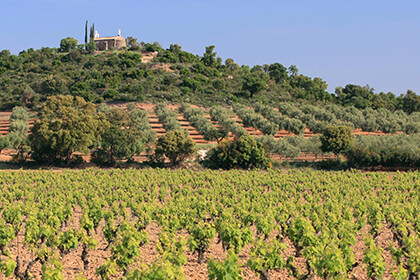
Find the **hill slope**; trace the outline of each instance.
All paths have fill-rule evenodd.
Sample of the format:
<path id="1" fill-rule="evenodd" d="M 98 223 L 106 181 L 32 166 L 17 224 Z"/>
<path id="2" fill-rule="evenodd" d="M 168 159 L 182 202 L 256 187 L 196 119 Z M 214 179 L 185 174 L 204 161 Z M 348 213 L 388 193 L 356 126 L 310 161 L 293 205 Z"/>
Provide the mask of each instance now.
<path id="1" fill-rule="evenodd" d="M 279 63 L 266 64 L 262 66 L 239 66 L 230 57 L 223 62 L 214 50 L 214 46 L 208 46 L 202 57 L 183 51 L 179 45 L 172 45 L 166 51 L 157 44 L 146 44 L 138 50 L 130 50 L 99 52 L 90 53 L 77 48 L 64 54 L 53 48 L 31 49 L 12 56 L 8 50 L 0 51 L 0 107 L 6 109 L 17 105 L 36 106 L 48 96 L 58 94 L 70 94 L 84 97 L 87 100 L 95 102 L 110 101 L 123 101 L 154 102 L 162 100 L 176 103 L 182 101 L 203 105 L 216 104 L 229 105 L 237 102 L 250 105 L 258 100 L 264 104 L 275 105 L 280 102 L 301 100 L 310 102 L 333 103 L 344 105 L 352 105 L 358 108 L 385 108 L 391 110 L 402 109 L 408 113 L 420 110 L 420 96 L 410 91 L 404 96 L 397 97 L 391 93 L 375 94 L 372 88 L 353 85 L 348 85 L 343 88 L 337 88 L 337 95 L 326 92 L 327 83 L 320 78 L 311 78 L 299 73 L 297 68 L 293 65 L 288 68 Z"/>

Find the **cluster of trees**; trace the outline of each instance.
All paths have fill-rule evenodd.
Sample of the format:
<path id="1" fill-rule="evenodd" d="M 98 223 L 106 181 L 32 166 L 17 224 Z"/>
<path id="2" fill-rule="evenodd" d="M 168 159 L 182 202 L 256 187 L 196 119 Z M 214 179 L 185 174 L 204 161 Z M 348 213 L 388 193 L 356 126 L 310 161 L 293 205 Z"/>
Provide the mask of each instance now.
<path id="1" fill-rule="evenodd" d="M 301 120 L 293 118 L 289 118 L 288 116 L 282 114 L 275 110 L 270 106 L 264 105 L 260 103 L 257 103 L 255 107 L 255 111 L 259 113 L 264 117 L 279 126 L 279 129 L 284 129 L 297 135 L 301 135 L 304 131 L 305 127 L 305 125 Z"/>
<path id="2" fill-rule="evenodd" d="M 398 110 L 402 110 L 407 113 L 418 112 L 420 109 L 420 96 L 410 90 L 408 90 L 405 96 L 395 96 L 392 92 L 375 94 L 374 89 L 368 86 L 364 86 L 349 84 L 344 87 L 338 87 L 335 92 L 339 104 L 346 106 L 353 106 L 360 109 L 371 108 L 376 109 L 383 108 L 391 111 Z"/>
<path id="3" fill-rule="evenodd" d="M 279 129 L 279 125 L 275 123 L 270 121 L 262 116 L 262 115 L 255 113 L 254 109 L 248 109 L 244 106 L 240 105 L 238 105 L 234 107 L 234 111 L 238 116 L 238 117 L 242 119 L 243 123 L 246 127 L 254 127 L 261 131 L 263 134 L 268 135 L 274 135 L 278 133 Z"/>
<path id="4" fill-rule="evenodd" d="M 357 136 L 352 146 L 345 152 L 350 166 L 359 167 L 377 166 L 420 167 L 420 134 L 415 135 L 381 136 Z"/>
<path id="5" fill-rule="evenodd" d="M 286 138 L 287 139 L 280 138 L 277 140 L 271 135 L 265 135 L 255 139 L 262 144 L 268 153 L 280 155 L 282 157 L 293 159 L 299 156 L 301 152 L 305 151 L 306 147 L 300 140 L 304 140 L 306 138 L 300 137 L 296 138 L 298 139 Z M 320 149 L 315 152 L 321 153 Z"/>
<path id="6" fill-rule="evenodd" d="M 182 50 L 182 47 L 177 44 L 171 44 L 169 48 L 165 50 L 161 48 L 155 51 L 159 51 L 157 58 L 157 60 L 161 63 L 193 63 L 197 59 L 195 55 L 192 54 Z M 144 49 L 147 50 L 147 48 Z"/>
<path id="7" fill-rule="evenodd" d="M 345 107 L 332 104 L 324 106 L 317 106 L 308 104 L 304 104 L 281 102 L 278 107 L 280 113 L 291 118 L 299 120 L 307 126 L 313 133 L 321 133 L 328 124 L 345 125 L 354 128 L 358 128 L 364 131 L 373 132 L 380 130 L 385 133 L 395 133 L 399 131 L 404 131 L 405 133 L 412 134 L 420 132 L 420 116 L 419 112 L 413 112 L 409 115 L 403 111 L 399 110 L 392 112 L 387 109 L 382 108 L 375 110 L 371 108 L 359 109 L 353 106 Z"/>
<path id="8" fill-rule="evenodd" d="M 328 103 L 355 107 L 359 109 L 385 109 L 390 111 L 401 110 L 409 114 L 420 111 L 420 96 L 411 91 L 398 97 L 391 93 L 375 93 L 371 87 L 348 84 L 343 88 L 337 88 L 336 94 L 327 93 L 327 83 L 319 78 L 311 78 L 298 73 L 297 67 L 292 65 L 288 68 L 279 63 L 268 64 L 251 67 L 244 65 L 240 66 L 230 57 L 223 62 L 215 51 L 215 46 L 207 46 L 202 56 L 189 53 L 176 44 L 172 44 L 168 49 L 164 49 L 157 43 L 138 43 L 136 38 L 127 37 L 127 49 L 117 51 L 112 50 L 94 55 L 93 25 L 88 38 L 88 27 L 86 22 L 85 44 L 79 45 L 77 40 L 70 37 L 62 39 L 59 48 L 43 48 L 39 50 L 29 49 L 13 56 L 8 50 L 0 51 L 0 108 L 10 108 L 18 105 L 37 106 L 49 96 L 59 94 L 69 94 L 82 97 L 86 100 L 98 103 L 105 101 L 166 101 L 177 103 L 184 101 L 204 105 L 217 104 L 230 105 L 237 102 L 248 105 L 258 101 L 264 104 L 276 105 L 280 102 L 290 101 Z M 142 52 L 153 51 L 158 53 L 151 63 L 141 63 Z M 171 71 L 166 71 L 152 65 L 164 63 L 170 65 Z"/>
<path id="9" fill-rule="evenodd" d="M 205 116 L 201 108 L 194 108 L 188 104 L 184 103 L 179 107 L 180 114 L 181 112 L 186 120 L 187 119 L 190 124 L 197 130 L 197 132 L 203 135 L 204 139 L 208 141 L 215 141 L 219 142 L 223 139 L 228 135 L 228 131 L 222 127 L 219 129 L 214 126 Z"/>
<path id="10" fill-rule="evenodd" d="M 404 134 L 393 136 L 353 136 L 351 127 L 340 125 L 329 125 L 324 128 L 323 133 L 319 136 L 313 136 L 309 138 L 305 138 L 298 136 L 276 139 L 270 135 L 264 135 L 255 139 L 262 144 L 267 152 L 280 155 L 285 158 L 292 159 L 297 157 L 302 153 L 313 153 L 315 157 L 330 153 L 337 155 L 343 154 L 347 159 L 347 167 L 387 166 L 394 167 L 420 167 L 420 134 L 408 135 Z"/>
<path id="11" fill-rule="evenodd" d="M 28 139 L 31 150 L 31 158 L 39 163 L 54 164 L 62 162 L 69 164 L 75 161 L 79 163 L 81 159 L 74 153 L 91 153 L 92 161 L 101 166 L 113 166 L 123 160 L 132 160 L 134 156 L 139 154 L 150 148 L 155 143 L 156 133 L 150 128 L 147 112 L 130 105 L 127 110 L 112 108 L 104 104 L 98 107 L 80 97 L 58 95 L 50 97 L 42 106 L 38 115 L 39 119 L 35 122 Z M 174 130 L 157 140 L 155 151 L 155 159 L 160 162 L 169 159 L 174 165 L 195 153 L 195 143 L 183 132 L 179 130 Z"/>
<path id="12" fill-rule="evenodd" d="M 113 166 L 122 161 L 131 161 L 134 157 L 154 147 L 154 161 L 162 163 L 167 160 L 175 165 L 196 154 L 197 148 L 185 130 L 181 130 L 176 113 L 168 108 L 165 103 L 159 103 L 154 107 L 156 115 L 163 124 L 167 133 L 156 141 L 156 135 L 149 123 L 147 112 L 131 104 L 126 109 L 112 108 L 105 104 L 96 105 L 81 98 L 68 95 L 49 96 L 38 111 L 38 118 L 27 137 L 29 114 L 25 108 L 15 107 L 10 119 L 11 123 L 8 135 L 0 138 L 0 148 L 10 147 L 18 150 L 15 160 L 25 160 L 29 155 L 35 161 L 48 164 L 67 163 L 78 163 L 83 160 L 78 154 L 91 154 L 92 161 L 101 166 Z M 303 152 L 318 155 L 329 153 L 346 155 L 349 165 L 354 167 L 378 165 L 389 166 L 420 166 L 420 157 L 419 134 L 375 137 L 353 137 L 353 127 L 330 121 L 340 114 L 332 113 L 328 108 L 324 111 L 314 111 L 313 107 L 308 106 L 301 108 L 294 107 L 288 104 L 281 104 L 279 112 L 262 105 L 257 106 L 258 113 L 243 106 L 236 106 L 235 111 L 245 122 L 264 131 L 262 123 L 271 123 L 263 115 L 273 120 L 279 119 L 283 124 L 286 119 L 281 112 L 297 118 L 306 118 L 309 114 L 318 122 L 323 124 L 320 136 L 316 136 L 306 139 L 301 136 L 275 139 L 270 131 L 261 137 L 253 138 L 231 118 L 231 111 L 217 106 L 210 109 L 210 116 L 218 125 L 213 125 L 205 116 L 202 110 L 183 103 L 178 109 L 190 123 L 209 141 L 218 140 L 218 146 L 209 151 L 205 160 L 205 165 L 212 168 L 266 168 L 271 165 L 266 153 L 278 154 L 287 158 L 295 158 Z M 228 141 L 229 134 L 235 136 L 233 141 Z M 415 112 L 409 116 L 416 116 Z"/>
<path id="13" fill-rule="evenodd" d="M 323 155 L 333 153 L 334 151 L 326 147 L 322 148 L 321 136 L 313 136 L 309 138 L 305 138 L 301 136 L 295 136 L 284 138 L 275 139 L 272 135 L 264 135 L 263 136 L 257 137 L 256 141 L 260 142 L 264 147 L 267 153 L 271 154 L 275 154 L 280 156 L 280 160 L 293 160 L 299 156 L 303 153 L 305 157 L 309 154 L 315 155 L 315 159 L 319 158 L 323 158 Z M 338 152 L 341 153 L 346 150 Z"/>
<path id="14" fill-rule="evenodd" d="M 96 50 L 96 43 L 94 42 L 95 30 L 95 26 L 93 23 L 89 29 L 89 37 L 88 34 L 88 21 L 86 21 L 85 26 L 85 31 L 84 44 L 79 44 L 78 40 L 72 37 L 68 37 L 64 38 L 60 41 L 60 47 L 57 51 L 62 53 L 69 52 L 76 50 L 84 50 L 88 53 L 94 53 L 92 52 Z"/>
<path id="15" fill-rule="evenodd" d="M 230 110 L 223 108 L 219 106 L 215 106 L 211 107 L 210 112 L 211 120 L 216 122 L 220 126 L 219 129 L 224 130 L 227 136 L 230 133 L 236 136 L 236 137 L 240 137 L 244 135 L 248 135 L 248 132 L 241 126 L 237 124 L 235 120 L 231 118 L 231 114 Z"/>

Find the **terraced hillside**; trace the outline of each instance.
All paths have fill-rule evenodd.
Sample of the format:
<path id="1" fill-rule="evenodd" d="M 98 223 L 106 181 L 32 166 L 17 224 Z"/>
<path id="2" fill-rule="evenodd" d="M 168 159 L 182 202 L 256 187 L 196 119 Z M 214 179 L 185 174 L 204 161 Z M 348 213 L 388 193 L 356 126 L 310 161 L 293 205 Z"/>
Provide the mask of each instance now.
<path id="1" fill-rule="evenodd" d="M 180 105 L 167 105 L 167 109 L 176 114 L 176 120 L 179 124 L 181 128 L 188 132 L 189 136 L 199 145 L 218 144 L 215 139 L 211 140 L 207 139 L 205 135 L 201 134 L 183 115 L 180 111 Z M 166 132 L 154 110 L 155 105 L 148 103 L 139 103 L 135 106 L 148 112 L 148 117 L 150 126 L 156 133 L 157 137 L 164 135 Z M 259 137 L 265 134 L 255 125 L 249 125 L 245 126 L 244 122 L 235 112 L 228 108 L 228 117 L 233 120 L 235 125 L 243 128 L 245 132 L 252 136 Z M 295 161 L 316 161 L 331 157 L 331 155 L 325 157 L 326 155 L 308 151 L 307 151 L 295 157 L 293 157 Z M 0 134 L 4 135 L 8 134 L 10 123 L 9 119 L 12 112 L 0 112 Z M 203 111 L 202 116 L 217 129 L 221 127 L 220 123 L 212 119 L 208 108 L 193 106 L 194 108 Z M 280 127 L 272 135 L 275 140 L 288 138 L 289 137 L 297 135 L 281 127 Z M 355 128 L 353 133 L 356 135 L 388 135 L 380 131 L 373 132 L 363 131 L 359 128 Z M 319 134 L 311 131 L 308 127 L 304 127 L 300 134 L 300 135 L 307 139 Z M 271 154 L 271 158 L 279 160 L 292 159 L 287 156 L 281 156 L 277 154 Z M 127 104 L 114 104 L 110 106 L 125 109 L 126 109 Z M 28 122 L 30 128 L 33 125 L 37 118 L 31 118 Z M 148 158 L 144 154 L 136 159 L 142 161 Z M 227 138 L 232 139 L 235 135 L 230 131 Z M 260 119 L 267 121 L 264 117 L 259 116 Z M 6 151 L 3 153 L 13 153 L 13 151 Z M 398 134 L 403 132 L 397 132 Z"/>
<path id="2" fill-rule="evenodd" d="M 203 144 L 216 143 L 213 141 L 206 141 L 203 136 L 199 134 L 181 114 L 177 112 L 178 106 L 179 105 L 168 105 L 169 109 L 176 112 L 178 116 L 178 120 L 180 123 L 181 127 L 187 131 L 192 139 L 198 144 Z M 153 104 L 140 103 L 136 106 L 145 110 L 147 110 L 150 124 L 158 137 L 164 134 L 165 132 L 162 125 L 158 120 L 157 116 L 153 112 Z M 9 119 L 12 112 L 0 112 L 0 135 L 4 135 L 8 134 L 10 123 Z M 249 126 L 245 127 L 242 120 L 236 115 L 232 113 L 232 118 L 236 121 L 237 125 L 243 126 L 249 134 L 253 136 L 263 136 L 262 132 L 256 128 Z M 359 128 L 354 128 L 354 135 L 389 135 L 379 130 L 374 132 L 364 131 Z M 294 136 L 295 134 L 284 129 L 279 129 L 277 133 L 273 136 L 277 139 L 287 137 Z M 318 134 L 313 132 L 307 127 L 305 127 L 302 136 L 307 138 Z M 205 117 L 217 127 L 217 122 L 211 121 L 211 118 L 204 108 L 200 108 L 205 112 Z M 30 128 L 33 125 L 37 118 L 30 118 L 28 122 Z M 116 107 L 125 108 L 125 104 L 121 105 L 113 105 Z M 399 134 L 403 132 L 396 132 Z"/>

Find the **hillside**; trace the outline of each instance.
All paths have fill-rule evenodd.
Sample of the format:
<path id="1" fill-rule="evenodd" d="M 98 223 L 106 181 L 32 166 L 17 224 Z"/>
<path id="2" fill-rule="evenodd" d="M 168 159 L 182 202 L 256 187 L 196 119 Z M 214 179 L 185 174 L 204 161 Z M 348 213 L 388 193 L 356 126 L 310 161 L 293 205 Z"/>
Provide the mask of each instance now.
<path id="1" fill-rule="evenodd" d="M 322 150 L 320 138 L 325 128 L 331 125 L 345 125 L 351 128 L 355 139 L 354 153 L 347 153 L 348 156 L 354 155 L 358 158 L 353 160 L 353 166 L 372 166 L 376 165 L 406 167 L 419 167 L 420 135 L 420 113 L 414 113 L 407 115 L 402 112 L 385 115 L 383 109 L 377 111 L 370 109 L 362 111 L 351 107 L 347 110 L 335 105 L 329 105 L 323 108 L 307 104 L 303 106 L 297 104 L 281 103 L 277 109 L 257 103 L 255 108 L 246 107 L 237 103 L 231 109 L 218 106 L 207 108 L 186 104 L 117 103 L 110 106 L 126 112 L 140 111 L 144 113 L 142 131 L 150 130 L 150 142 L 153 146 L 157 138 L 164 135 L 170 130 L 179 129 L 185 131 L 198 146 L 204 155 L 209 148 L 214 146 L 223 139 L 233 139 L 245 134 L 255 137 L 257 141 L 262 142 L 270 156 L 274 160 L 300 162 L 300 161 L 311 162 L 335 158 L 333 154 Z M 0 139 L 5 139 L 9 136 L 11 128 L 11 112 L 1 112 L 0 117 L 0 135 L 5 136 Z M 153 153 L 149 149 L 135 155 L 133 159 L 138 162 L 148 161 Z M 1 154 L 1 160 L 10 161 L 17 151 L 13 149 L 6 149 Z M 30 129 L 37 118 L 33 116 L 26 121 Z M 97 109 L 101 111 L 110 107 L 102 103 Z M 83 153 L 84 160 L 91 161 L 89 154 Z M 173 118 L 172 122 L 168 126 L 168 117 Z M 8 148 L 16 148 L 12 145 Z"/>
<path id="2" fill-rule="evenodd" d="M 355 107 L 361 109 L 371 108 L 376 109 L 383 108 L 391 111 L 402 110 L 408 113 L 420 110 L 420 96 L 409 90 L 406 95 L 398 97 L 392 93 L 376 93 L 369 86 L 347 85 L 337 89 L 335 94 L 327 92 L 327 82 L 318 77 L 312 78 L 299 73 L 298 68 L 292 65 L 288 68 L 279 63 L 266 64 L 252 67 L 246 65 L 238 66 L 231 57 L 224 60 L 217 56 L 214 46 L 208 46 L 202 56 L 196 55 L 183 51 L 179 45 L 174 44 L 165 50 L 158 43 L 148 44 L 129 45 L 128 50 L 99 52 L 88 52 L 77 48 L 68 52 L 61 52 L 55 48 L 30 49 L 13 56 L 7 49 L 0 52 L 0 108 L 9 109 L 17 105 L 23 105 L 36 108 L 47 96 L 59 94 L 70 94 L 82 97 L 97 104 L 104 101 L 126 101 L 149 102 L 165 101 L 175 103 L 182 101 L 207 106 L 211 104 L 230 105 L 234 103 L 252 104 L 257 101 L 269 105 L 277 106 L 279 102 L 288 102 L 293 101 L 323 104 L 328 103 Z"/>
<path id="3" fill-rule="evenodd" d="M 254 137 L 274 159 L 305 159 L 317 160 L 333 150 L 321 146 L 320 136 L 330 125 L 346 127 L 350 139 L 352 135 L 390 135 L 382 137 L 357 137 L 351 151 L 346 152 L 352 166 L 418 166 L 420 162 L 417 140 L 420 129 L 420 96 L 411 91 L 398 97 L 391 93 L 375 93 L 372 88 L 349 84 L 344 87 L 337 88 L 335 94 L 327 92 L 327 83 L 320 78 L 311 78 L 299 73 L 297 67 L 293 65 L 287 68 L 278 62 L 261 66 L 238 66 L 231 57 L 224 61 L 216 54 L 214 46 L 206 47 L 205 53 L 201 56 L 186 52 L 178 45 L 174 44 L 165 50 L 157 43 L 150 44 L 136 43 L 131 38 L 127 48 L 107 51 L 86 51 L 80 45 L 68 50 L 49 48 L 23 51 L 18 55 L 12 55 L 6 49 L 0 52 L 0 107 L 5 111 L 15 108 L 25 115 L 26 108 L 16 107 L 22 105 L 32 111 L 32 116 L 12 125 L 7 120 L 7 115 L 0 123 L 0 135 L 13 131 L 17 132 L 1 138 L 1 147 L 17 149 L 20 158 L 36 158 L 36 149 L 44 144 L 44 139 L 37 144 L 26 137 L 28 129 L 26 123 L 32 125 L 38 111 L 46 100 L 66 100 L 71 103 L 79 98 L 63 97 L 67 95 L 81 97 L 86 101 L 92 127 L 97 125 L 96 117 L 108 111 L 105 101 L 108 105 L 129 104 L 132 108 L 127 111 L 110 113 L 101 128 L 113 123 L 115 131 L 121 132 L 121 127 L 130 127 L 135 147 L 130 156 L 143 156 L 152 149 L 156 138 L 171 130 L 185 130 L 196 143 L 208 147 L 224 139 L 249 135 Z M 66 161 L 70 161 L 74 152 L 87 153 L 102 149 L 100 139 L 106 130 L 91 135 L 88 146 L 72 147 L 66 151 Z M 147 104 L 148 110 L 132 111 L 140 104 Z M 48 148 L 38 153 L 41 159 L 52 149 Z M 68 127 L 69 136 L 73 134 L 75 127 Z M 63 109 L 60 105 L 52 111 Z M 114 135 L 107 138 L 114 141 Z M 397 137 L 392 137 L 396 134 L 404 134 Z"/>

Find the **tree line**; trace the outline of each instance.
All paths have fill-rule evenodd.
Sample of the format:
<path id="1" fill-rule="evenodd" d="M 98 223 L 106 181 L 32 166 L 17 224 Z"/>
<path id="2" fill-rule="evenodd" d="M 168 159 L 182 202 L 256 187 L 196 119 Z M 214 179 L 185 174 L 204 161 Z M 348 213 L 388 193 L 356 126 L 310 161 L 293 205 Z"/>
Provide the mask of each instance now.
<path id="1" fill-rule="evenodd" d="M 287 67 L 277 62 L 270 64 L 252 66 L 239 65 L 230 57 L 224 61 L 218 56 L 214 46 L 207 46 L 202 56 L 186 52 L 177 44 L 171 44 L 167 50 L 158 43 L 137 42 L 137 38 L 127 37 L 127 48 L 120 50 L 111 50 L 97 54 L 93 53 L 94 48 L 92 25 L 89 38 L 86 24 L 85 44 L 79 44 L 76 39 L 69 37 L 62 40 L 59 48 L 42 48 L 38 50 L 30 49 L 22 51 L 17 55 L 13 55 L 7 50 L 0 51 L 0 107 L 6 109 L 21 105 L 29 107 L 37 107 L 50 95 L 67 94 L 82 97 L 86 100 L 96 103 L 107 101 L 135 101 L 140 102 L 149 101 L 156 102 L 163 101 L 177 103 L 183 101 L 203 105 L 230 105 L 235 103 L 252 104 L 258 101 L 264 104 L 277 106 L 280 102 L 296 102 L 340 105 L 362 109 L 386 109 L 390 111 L 401 110 L 409 114 L 420 111 L 420 96 L 410 90 L 398 96 L 393 93 L 376 93 L 372 87 L 349 84 L 336 89 L 335 93 L 328 93 L 327 82 L 318 77 L 312 78 L 299 73 L 298 68 L 294 65 Z M 141 59 L 144 52 L 157 52 L 157 56 L 149 63 L 142 63 Z M 151 65 L 170 64 L 170 72 Z"/>
<path id="2" fill-rule="evenodd" d="M 82 98 L 69 95 L 56 95 L 48 97 L 39 110 L 36 121 L 28 134 L 29 111 L 22 107 L 15 107 L 10 118 L 9 134 L 0 138 L 0 150 L 6 147 L 15 149 L 17 153 L 14 157 L 15 162 L 23 162 L 29 159 L 44 165 L 76 165 L 84 162 L 82 155 L 90 154 L 90 161 L 100 166 L 115 166 L 127 162 L 135 162 L 135 156 L 147 153 L 150 165 L 161 166 L 168 162 L 174 165 L 178 165 L 187 159 L 197 157 L 197 148 L 195 143 L 181 127 L 175 111 L 169 109 L 166 103 L 157 103 L 153 109 L 167 132 L 156 140 L 156 134 L 150 126 L 147 112 L 136 107 L 133 102 L 124 109 L 111 107 L 104 103 L 97 105 Z M 288 160 L 296 158 L 302 153 L 311 153 L 317 157 L 329 153 L 347 156 L 349 167 L 377 166 L 420 167 L 420 157 L 419 134 L 375 137 L 371 136 L 353 136 L 353 128 L 342 123 L 330 123 L 323 126 L 320 134 L 306 139 L 299 135 L 291 137 L 275 139 L 271 125 L 279 129 L 274 117 L 282 116 L 280 112 L 263 106 L 258 106 L 258 112 L 269 112 L 264 115 L 240 105 L 234 109 L 242 119 L 244 125 L 254 126 L 264 132 L 264 136 L 252 137 L 232 118 L 232 111 L 216 106 L 210 109 L 210 117 L 216 124 L 211 123 L 200 109 L 184 103 L 177 109 L 207 141 L 217 141 L 217 146 L 209 150 L 206 157 L 200 163 L 211 168 L 267 168 L 273 165 L 268 154 L 277 154 Z M 274 122 L 268 121 L 263 115 L 269 116 Z"/>

